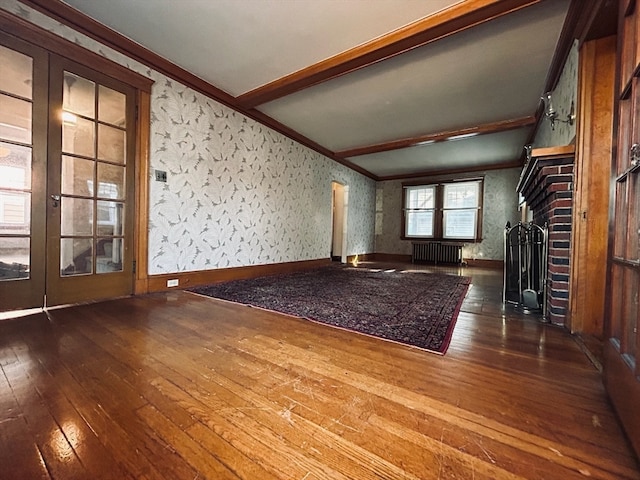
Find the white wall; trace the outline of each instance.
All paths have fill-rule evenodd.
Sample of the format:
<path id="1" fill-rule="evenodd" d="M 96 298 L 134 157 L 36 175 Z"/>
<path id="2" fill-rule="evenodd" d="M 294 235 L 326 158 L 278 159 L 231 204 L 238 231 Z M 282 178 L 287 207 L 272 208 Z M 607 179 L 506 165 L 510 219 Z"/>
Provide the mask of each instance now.
<path id="1" fill-rule="evenodd" d="M 13 0 L 0 0 L 0 7 L 88 49 L 153 79 L 150 170 L 149 274 L 156 274 L 305 260 L 329 257 L 331 245 L 331 181 L 350 186 L 347 255 L 374 251 L 375 182 L 155 71 Z M 167 184 L 153 181 L 151 175 L 155 169 L 168 171 Z"/>
<path id="2" fill-rule="evenodd" d="M 483 221 L 483 241 L 476 244 L 467 244 L 463 250 L 463 256 L 468 259 L 502 260 L 504 255 L 503 238 L 505 224 L 508 220 L 513 224 L 519 220 L 518 205 L 518 198 L 515 190 L 520 174 L 520 168 L 479 172 L 473 176 L 484 176 Z M 378 182 L 376 193 L 375 251 L 380 253 L 399 254 L 407 255 L 411 254 L 411 240 L 401 240 L 402 228 L 402 219 L 401 212 L 403 201 L 402 197 L 403 193 L 401 180 Z M 425 177 L 425 183 L 452 178 L 451 177 Z"/>

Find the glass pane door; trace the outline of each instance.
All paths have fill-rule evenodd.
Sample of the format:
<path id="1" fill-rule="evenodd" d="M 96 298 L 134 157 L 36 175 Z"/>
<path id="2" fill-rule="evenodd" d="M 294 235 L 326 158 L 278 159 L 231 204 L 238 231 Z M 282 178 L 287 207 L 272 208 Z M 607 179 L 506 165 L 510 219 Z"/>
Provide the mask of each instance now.
<path id="1" fill-rule="evenodd" d="M 37 307 L 41 306 L 44 293 L 44 192 L 42 186 L 45 172 L 43 159 L 46 139 L 46 71 L 41 68 L 46 59 L 40 51 L 7 36 L 0 34 L 0 128 L 0 311 Z"/>
<path id="2" fill-rule="evenodd" d="M 49 153 L 49 185 L 51 201 L 49 207 L 47 301 L 48 305 L 82 301 L 87 293 L 91 299 L 113 297 L 132 293 L 133 269 L 131 233 L 134 140 L 133 115 L 135 108 L 135 97 L 133 89 L 102 75 L 62 59 L 55 59 L 52 65 Z"/>

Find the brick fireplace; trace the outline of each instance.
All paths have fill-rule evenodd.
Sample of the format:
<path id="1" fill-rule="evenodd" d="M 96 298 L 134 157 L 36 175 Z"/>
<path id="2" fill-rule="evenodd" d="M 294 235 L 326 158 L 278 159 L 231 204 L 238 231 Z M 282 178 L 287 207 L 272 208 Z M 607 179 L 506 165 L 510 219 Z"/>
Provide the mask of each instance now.
<path id="1" fill-rule="evenodd" d="M 546 310 L 547 320 L 554 324 L 565 325 L 569 304 L 570 263 L 573 195 L 574 145 L 560 147 L 533 149 L 530 158 L 524 168 L 517 189 L 524 198 L 527 207 L 533 214 L 533 222 L 541 226 L 548 223 L 548 246 Z"/>

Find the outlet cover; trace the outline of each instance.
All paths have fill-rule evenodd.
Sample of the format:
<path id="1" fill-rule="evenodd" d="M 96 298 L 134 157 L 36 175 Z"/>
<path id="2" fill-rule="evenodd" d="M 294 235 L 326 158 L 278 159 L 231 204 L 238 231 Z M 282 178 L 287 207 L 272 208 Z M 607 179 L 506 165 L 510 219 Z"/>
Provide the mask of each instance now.
<path id="1" fill-rule="evenodd" d="M 179 280 L 177 279 L 169 279 L 171 280 L 167 280 L 167 287 L 175 287 L 179 285 Z"/>
<path id="2" fill-rule="evenodd" d="M 155 177 L 156 181 L 163 182 L 167 182 L 167 171 L 155 170 Z"/>

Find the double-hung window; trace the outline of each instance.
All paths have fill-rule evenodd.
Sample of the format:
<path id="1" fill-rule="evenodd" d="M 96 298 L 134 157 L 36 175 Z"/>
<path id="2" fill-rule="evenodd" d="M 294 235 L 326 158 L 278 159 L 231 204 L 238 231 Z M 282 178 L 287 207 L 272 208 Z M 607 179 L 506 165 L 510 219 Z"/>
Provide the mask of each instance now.
<path id="1" fill-rule="evenodd" d="M 434 237 L 435 203 L 436 188 L 433 184 L 428 186 L 417 186 L 407 187 L 405 191 L 406 212 L 405 233 L 407 237 Z"/>
<path id="2" fill-rule="evenodd" d="M 409 239 L 461 240 L 476 241 L 481 240 L 482 198 L 483 183 L 481 179 L 444 182 L 436 184 L 414 185 L 404 185 L 404 201 L 403 214 L 404 220 L 403 237 Z"/>

